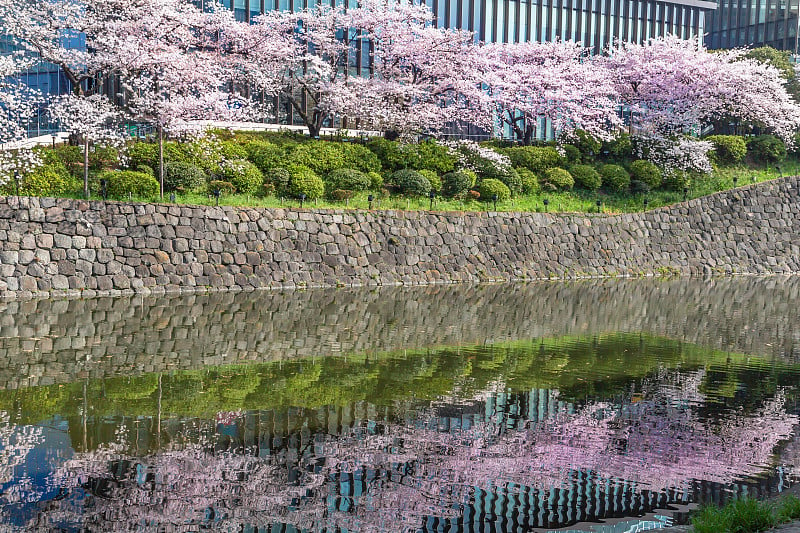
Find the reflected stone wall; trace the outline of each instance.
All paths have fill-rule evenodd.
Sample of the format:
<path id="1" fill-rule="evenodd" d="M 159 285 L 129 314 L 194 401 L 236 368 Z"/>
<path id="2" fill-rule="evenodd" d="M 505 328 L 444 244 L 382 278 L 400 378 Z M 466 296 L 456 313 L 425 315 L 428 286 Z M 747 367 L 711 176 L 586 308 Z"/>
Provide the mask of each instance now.
<path id="1" fill-rule="evenodd" d="M 0 199 L 0 296 L 26 298 L 52 294 L 117 295 L 129 292 L 148 293 L 293 287 L 417 284 L 531 279 L 637 276 L 675 273 L 706 276 L 730 273 L 800 273 L 800 177 L 793 177 L 745 187 L 645 213 L 614 216 L 523 213 L 454 213 L 387 211 L 343 211 L 201 207 L 8 197 Z"/>
<path id="2" fill-rule="evenodd" d="M 591 335 L 618 332 L 643 332 L 725 350 L 800 361 L 800 277 L 776 276 L 764 278 L 682 279 L 653 279 L 501 284 L 308 290 L 239 293 L 223 292 L 155 297 L 138 295 L 116 298 L 10 301 L 0 302 L 0 388 L 13 388 L 73 381 L 78 378 L 143 373 L 295 358 L 459 345 L 468 345 L 544 337 Z"/>

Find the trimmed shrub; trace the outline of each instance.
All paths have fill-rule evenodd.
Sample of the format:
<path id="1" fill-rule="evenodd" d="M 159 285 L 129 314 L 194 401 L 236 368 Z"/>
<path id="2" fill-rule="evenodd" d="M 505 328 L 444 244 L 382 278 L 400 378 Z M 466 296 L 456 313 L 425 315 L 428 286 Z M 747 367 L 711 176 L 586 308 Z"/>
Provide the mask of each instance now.
<path id="1" fill-rule="evenodd" d="M 526 146 L 522 147 L 515 147 L 503 150 L 503 153 L 509 157 L 513 166 L 526 168 L 531 171 L 537 174 L 541 174 L 548 169 L 561 166 L 562 162 L 562 157 L 554 147 L 543 147 Z"/>
<path id="2" fill-rule="evenodd" d="M 403 146 L 402 150 L 408 154 L 409 167 L 416 170 L 426 170 L 434 172 L 437 176 L 454 170 L 457 162 L 457 157 L 451 153 L 448 147 L 443 145 L 437 144 L 435 140 L 431 139 L 419 143 Z"/>
<path id="3" fill-rule="evenodd" d="M 591 191 L 599 189 L 602 183 L 602 179 L 600 175 L 594 167 L 590 165 L 579 164 L 571 166 L 570 171 L 576 185 Z"/>
<path id="4" fill-rule="evenodd" d="M 379 137 L 371 140 L 367 143 L 367 148 L 377 156 L 384 170 L 391 172 L 408 167 L 411 160 L 411 154 L 402 149 L 402 145 L 398 142 Z"/>
<path id="5" fill-rule="evenodd" d="M 622 191 L 628 189 L 630 186 L 631 177 L 627 170 L 622 166 L 613 164 L 606 164 L 601 167 L 599 172 L 601 176 L 603 186 L 614 191 Z"/>
<path id="6" fill-rule="evenodd" d="M 662 174 L 659 168 L 652 162 L 645 160 L 634 160 L 629 166 L 630 179 L 633 181 L 638 181 L 647 184 L 649 188 L 656 188 L 660 186 L 663 180 Z"/>
<path id="7" fill-rule="evenodd" d="M 307 199 L 314 199 L 322 197 L 325 192 L 325 185 L 323 181 L 311 168 L 300 165 L 289 166 L 290 179 L 287 192 L 295 198 L 299 198 L 301 194 L 305 194 Z"/>
<path id="8" fill-rule="evenodd" d="M 370 189 L 376 191 L 380 191 L 383 187 L 384 182 L 383 177 L 380 173 L 376 172 L 369 172 L 367 175 L 370 180 Z"/>
<path id="9" fill-rule="evenodd" d="M 381 167 L 380 161 L 377 156 L 366 147 L 358 144 L 337 142 L 319 141 L 311 141 L 295 147 L 287 157 L 290 164 L 306 166 L 319 175 L 323 175 L 337 169 L 350 168 L 365 172 L 380 171 Z"/>
<path id="10" fill-rule="evenodd" d="M 705 140 L 710 142 L 714 145 L 713 158 L 718 163 L 734 164 L 742 161 L 747 153 L 747 146 L 743 138 L 739 136 L 729 135 L 713 135 L 705 138 Z"/>
<path id="11" fill-rule="evenodd" d="M 542 182 L 547 184 L 556 189 L 571 189 L 574 185 L 574 179 L 570 172 L 562 168 L 550 168 L 543 173 Z"/>
<path id="12" fill-rule="evenodd" d="M 288 193 L 289 182 L 291 181 L 291 174 L 286 168 L 280 167 L 272 167 L 265 175 L 265 182 L 272 184 L 275 188 L 275 192 L 280 195 Z"/>
<path id="13" fill-rule="evenodd" d="M 779 138 L 773 135 L 759 135 L 750 140 L 747 144 L 747 150 L 749 155 L 757 162 L 763 164 L 772 164 L 782 162 L 786 157 L 786 150 L 784 142 Z"/>
<path id="14" fill-rule="evenodd" d="M 576 130 L 575 133 L 576 139 L 573 143 L 579 150 L 581 153 L 583 161 L 593 161 L 600 152 L 602 148 L 602 143 L 587 133 L 583 130 Z"/>
<path id="15" fill-rule="evenodd" d="M 115 170 L 111 171 L 105 171 L 98 174 L 97 179 L 107 179 L 107 190 L 109 197 L 117 199 L 126 199 L 131 195 L 142 198 L 151 198 L 159 194 L 160 188 L 158 181 L 151 175 L 134 171 L 126 170 Z"/>
<path id="16" fill-rule="evenodd" d="M 369 189 L 371 185 L 370 177 L 360 171 L 353 169 L 338 169 L 330 172 L 324 179 L 326 190 L 331 191 L 339 190 L 358 191 L 363 191 Z"/>
<path id="17" fill-rule="evenodd" d="M 467 191 L 475 184 L 476 179 L 475 174 L 467 170 L 459 170 L 445 174 L 441 179 L 442 181 L 441 194 L 446 197 L 454 197 Z"/>
<path id="18" fill-rule="evenodd" d="M 243 145 L 247 153 L 247 159 L 253 163 L 265 174 L 272 168 L 282 166 L 285 159 L 285 154 L 282 148 L 270 143 L 266 142 L 251 141 Z"/>
<path id="19" fill-rule="evenodd" d="M 631 136 L 627 133 L 623 133 L 611 141 L 607 141 L 602 144 L 602 152 L 608 152 L 608 154 L 602 154 L 615 159 L 623 159 L 628 158 L 631 156 L 633 148 Z"/>
<path id="20" fill-rule="evenodd" d="M 247 159 L 249 154 L 247 148 L 243 144 L 233 141 L 221 141 L 220 146 L 221 152 L 225 159 Z"/>
<path id="21" fill-rule="evenodd" d="M 521 193 L 528 195 L 533 194 L 539 191 L 540 187 L 538 177 L 532 172 L 525 168 L 519 167 L 514 169 L 517 174 L 519 175 L 521 183 Z"/>
<path id="22" fill-rule="evenodd" d="M 406 169 L 395 171 L 391 176 L 391 181 L 398 187 L 399 191 L 404 194 L 416 196 L 425 196 L 431 191 L 431 182 L 424 176 L 417 171 Z"/>
<path id="23" fill-rule="evenodd" d="M 247 160 L 242 159 L 240 160 L 234 160 L 225 162 L 220 169 L 223 180 L 232 183 L 238 192 L 242 194 L 253 194 L 259 192 L 264 181 L 264 177 L 260 170 L 254 164 Z"/>
<path id="24" fill-rule="evenodd" d="M 59 197 L 66 194 L 75 192 L 81 188 L 81 181 L 71 175 L 63 163 L 57 160 L 51 163 L 46 163 L 36 167 L 29 172 L 21 176 L 19 193 L 22 195 Z M 16 185 L 13 178 L 5 183 L 0 190 L 4 194 L 14 194 Z"/>
<path id="25" fill-rule="evenodd" d="M 344 168 L 352 168 L 365 173 L 374 172 L 380 172 L 382 168 L 380 160 L 370 149 L 363 145 L 350 142 L 352 143 L 338 143 L 343 155 Z"/>
<path id="26" fill-rule="evenodd" d="M 581 162 L 582 158 L 581 152 L 579 148 L 571 144 L 567 144 L 562 147 L 565 153 L 563 158 L 566 163 L 571 165 L 576 164 Z"/>
<path id="27" fill-rule="evenodd" d="M 164 186 L 166 191 L 173 191 L 177 190 L 186 191 L 194 190 L 204 185 L 207 179 L 207 175 L 199 168 L 186 162 L 166 162 L 164 172 Z"/>
<path id="28" fill-rule="evenodd" d="M 431 189 L 437 192 L 441 190 L 441 179 L 437 173 L 431 170 L 422 169 L 417 171 L 424 176 L 431 184 Z"/>
<path id="29" fill-rule="evenodd" d="M 231 183 L 226 181 L 220 180 L 213 180 L 208 182 L 207 189 L 207 194 L 214 194 L 218 189 L 221 195 L 229 195 L 234 194 L 236 190 L 235 186 Z"/>
<path id="30" fill-rule="evenodd" d="M 155 172 L 153 168 L 147 165 L 143 165 L 136 166 L 135 170 L 138 172 L 146 173 L 151 175 L 155 177 Z"/>
<path id="31" fill-rule="evenodd" d="M 692 174 L 686 171 L 675 169 L 665 175 L 662 186 L 667 190 L 680 191 L 686 187 L 690 187 L 692 183 Z"/>
<path id="32" fill-rule="evenodd" d="M 510 190 L 513 196 L 522 193 L 522 180 L 520 176 L 514 168 L 510 168 L 503 172 L 499 173 L 496 179 L 498 179 L 504 183 Z"/>
<path id="33" fill-rule="evenodd" d="M 505 201 L 511 198 L 511 190 L 502 182 L 495 179 L 483 179 L 478 186 L 478 191 L 480 194 L 480 198 L 485 201 L 493 201 L 494 195 L 497 195 L 497 201 Z"/>

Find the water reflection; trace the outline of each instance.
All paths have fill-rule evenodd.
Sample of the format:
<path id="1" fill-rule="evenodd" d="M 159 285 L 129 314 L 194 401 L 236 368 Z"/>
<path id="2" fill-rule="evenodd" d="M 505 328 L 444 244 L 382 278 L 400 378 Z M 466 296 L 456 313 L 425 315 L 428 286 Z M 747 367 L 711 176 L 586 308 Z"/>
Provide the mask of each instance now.
<path id="1" fill-rule="evenodd" d="M 5 443 L 19 473 L 3 495 L 3 510 L 16 510 L 17 526 L 130 530 L 137 527 L 278 527 L 282 530 L 341 528 L 354 531 L 527 529 L 560 527 L 605 519 L 639 516 L 672 504 L 730 497 L 731 493 L 776 491 L 779 483 L 791 483 L 799 465 L 791 441 L 800 411 L 796 386 L 800 366 L 698 348 L 656 338 L 620 335 L 385 355 L 376 359 L 335 358 L 102 380 L 8 392 L 0 396 L 0 405 L 18 413 L 7 427 L 27 431 L 31 439 Z M 36 487 L 26 480 L 27 455 L 43 442 L 34 425 L 15 425 L 44 415 L 65 421 L 71 442 Z M 562 388 L 524 388 L 537 379 L 544 385 L 557 375 Z M 710 374 L 747 394 L 708 385 Z M 615 374 L 596 374 L 588 366 L 609 373 L 607 361 L 613 354 L 619 363 Z M 20 506 L 23 499 L 45 501 L 34 508 Z M 338 397 L 325 393 L 342 381 Z"/>
<path id="2" fill-rule="evenodd" d="M 691 281 L 525 286 L 449 287 L 382 292 L 334 291 L 240 295 L 212 295 L 152 300 L 108 300 L 19 303 L 2 316 L 0 345 L 7 351 L 6 388 L 0 391 L 0 523 L 22 530 L 195 530 L 199 528 L 278 531 L 516 531 L 604 527 L 606 532 L 668 524 L 669 506 L 727 498 L 737 494 L 770 495 L 796 482 L 800 470 L 798 324 L 796 279 L 780 284 L 767 280 L 722 280 L 716 288 Z M 14 368 L 28 373 L 15 381 Z"/>

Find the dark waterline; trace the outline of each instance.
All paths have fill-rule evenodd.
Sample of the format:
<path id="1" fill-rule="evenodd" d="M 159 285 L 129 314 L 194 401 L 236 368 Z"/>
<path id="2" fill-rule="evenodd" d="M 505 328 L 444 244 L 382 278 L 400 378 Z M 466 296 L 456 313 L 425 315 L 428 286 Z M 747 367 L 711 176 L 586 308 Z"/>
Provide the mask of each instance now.
<path id="1" fill-rule="evenodd" d="M 338 530 L 359 531 L 526 531 L 553 528 L 621 532 L 639 520 L 639 528 L 667 523 L 673 507 L 747 494 L 766 497 L 796 482 L 800 460 L 797 434 L 800 411 L 800 277 L 702 280 L 651 280 L 319 291 L 0 303 L 0 473 L 0 521 L 19 529 L 158 530 L 232 529 L 250 531 Z"/>

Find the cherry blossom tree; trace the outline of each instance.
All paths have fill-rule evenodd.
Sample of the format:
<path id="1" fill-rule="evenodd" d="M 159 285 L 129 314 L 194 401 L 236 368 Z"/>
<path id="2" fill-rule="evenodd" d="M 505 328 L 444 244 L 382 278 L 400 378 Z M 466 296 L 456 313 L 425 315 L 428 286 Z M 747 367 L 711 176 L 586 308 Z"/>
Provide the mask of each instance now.
<path id="1" fill-rule="evenodd" d="M 111 22 L 108 27 L 113 35 L 112 41 L 107 43 L 102 59 L 127 90 L 126 108 L 136 121 L 151 123 L 157 128 L 159 143 L 159 179 L 162 199 L 164 191 L 163 135 L 184 135 L 201 133 L 205 128 L 201 121 L 220 120 L 240 120 L 253 117 L 254 109 L 247 100 L 234 90 L 231 63 L 225 59 L 226 52 L 222 48 L 220 35 L 234 32 L 239 23 L 235 21 L 231 12 L 219 6 L 211 13 L 205 13 L 184 0 L 164 0 L 156 2 L 151 0 L 151 6 L 136 17 L 129 17 Z"/>
<path id="2" fill-rule="evenodd" d="M 744 57 L 746 50 L 737 50 L 709 53 L 694 39 L 684 40 L 673 36 L 649 40 L 646 44 L 620 43 L 609 49 L 602 63 L 611 73 L 620 103 L 628 107 L 635 122 L 636 133 L 643 136 L 678 135 L 722 119 L 732 119 L 753 124 L 773 131 L 788 143 L 800 124 L 800 109 L 787 92 L 779 71 L 772 67 Z"/>
<path id="3" fill-rule="evenodd" d="M 392 130 L 401 133 L 417 132 L 436 133 L 449 123 L 464 122 L 491 128 L 491 116 L 486 110 L 487 93 L 482 86 L 483 78 L 473 32 L 436 28 L 431 25 L 433 14 L 427 6 L 401 3 L 388 8 L 382 0 L 368 0 L 349 13 L 354 17 L 363 37 L 368 39 L 372 60 L 370 79 L 361 79 L 360 101 L 366 104 L 349 112 L 360 117 L 367 127 L 382 130 Z M 343 108 L 347 110 L 347 102 L 343 102 Z"/>
<path id="4" fill-rule="evenodd" d="M 590 60 L 586 50 L 576 43 L 557 41 L 542 43 L 486 44 L 480 49 L 485 71 L 485 83 L 491 96 L 491 103 L 499 120 L 511 128 L 518 140 L 528 145 L 535 138 L 537 125 L 540 119 L 548 119 L 558 134 L 568 137 L 578 128 L 599 139 L 608 139 L 621 124 L 618 114 L 617 93 L 608 72 L 600 63 Z"/>
<path id="5" fill-rule="evenodd" d="M 472 57 L 472 33 L 432 28 L 432 15 L 428 6 L 409 3 L 386 3 L 379 0 L 366 0 L 357 8 L 332 7 L 321 4 L 297 13 L 271 12 L 257 18 L 255 24 L 232 36 L 230 46 L 246 63 L 247 79 L 260 90 L 276 94 L 291 107 L 307 127 L 311 136 L 317 136 L 322 126 L 335 117 L 345 117 L 358 121 L 359 127 L 400 131 L 435 131 L 451 120 L 464 117 L 467 111 L 479 107 L 467 104 L 480 95 Z M 356 72 L 358 54 L 362 58 L 361 72 Z"/>
<path id="6" fill-rule="evenodd" d="M 18 54 L 0 56 L 0 185 L 6 182 L 13 172 L 21 172 L 38 164 L 38 159 L 34 152 L 22 146 L 20 142 L 27 136 L 23 125 L 25 121 L 34 115 L 35 107 L 39 100 L 39 94 L 13 78 L 33 64 Z"/>
<path id="7" fill-rule="evenodd" d="M 71 94 L 55 98 L 49 107 L 50 115 L 60 122 L 62 128 L 71 133 L 79 136 L 83 142 L 83 192 L 85 198 L 89 198 L 89 151 L 90 143 L 103 141 L 113 144 L 121 144 L 124 140 L 124 133 L 120 126 L 122 115 L 120 109 L 103 95 L 97 94 L 82 97 Z"/>
<path id="8" fill-rule="evenodd" d="M 0 18 L 3 22 L 4 32 L 11 37 L 13 44 L 29 53 L 38 60 L 56 65 L 69 82 L 72 90 L 76 95 L 90 94 L 98 90 L 96 81 L 106 74 L 107 64 L 97 60 L 97 51 L 102 50 L 104 41 L 108 36 L 107 21 L 134 13 L 140 1 L 128 2 L 121 0 L 32 0 L 20 3 L 13 0 L 0 0 Z"/>

